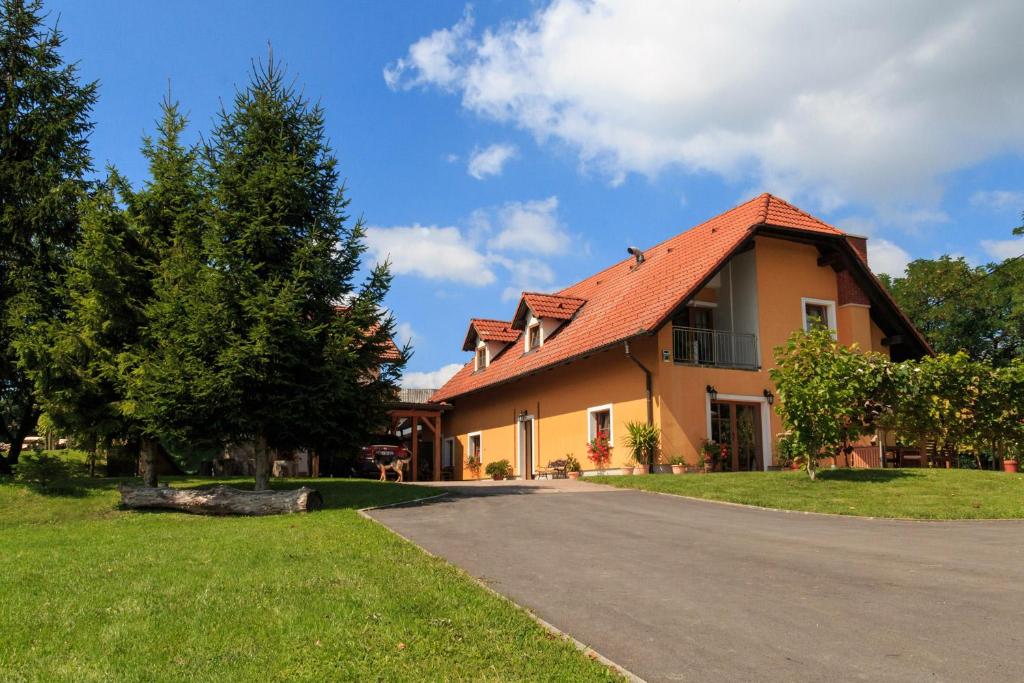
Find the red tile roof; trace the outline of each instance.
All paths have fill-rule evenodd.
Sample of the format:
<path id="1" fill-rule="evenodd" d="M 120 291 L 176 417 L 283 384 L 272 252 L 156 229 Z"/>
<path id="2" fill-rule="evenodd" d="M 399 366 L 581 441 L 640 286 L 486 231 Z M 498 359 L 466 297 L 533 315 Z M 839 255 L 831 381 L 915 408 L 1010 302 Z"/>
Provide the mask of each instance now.
<path id="1" fill-rule="evenodd" d="M 527 316 L 527 308 L 536 318 L 548 318 L 560 320 L 570 320 L 583 305 L 585 300 L 576 297 L 528 292 L 524 292 L 512 322 L 512 327 L 519 330 L 524 329 Z"/>
<path id="2" fill-rule="evenodd" d="M 487 319 L 475 319 L 470 320 L 470 325 L 463 346 L 463 351 L 472 351 L 476 345 L 477 336 L 484 341 L 515 342 L 519 336 L 519 332 L 513 329 L 510 322 Z"/>
<path id="3" fill-rule="evenodd" d="M 562 327 L 539 348 L 525 355 L 514 348 L 500 355 L 483 371 L 475 372 L 471 361 L 432 396 L 431 401 L 444 401 L 603 349 L 627 339 L 659 329 L 674 311 L 728 260 L 732 254 L 758 227 L 768 226 L 827 236 L 840 236 L 845 234 L 771 194 L 763 194 L 685 232 L 646 250 L 644 264 L 634 268 L 635 260 L 630 257 L 552 296 L 528 294 L 537 312 L 552 312 L 549 302 L 571 300 L 580 302 L 573 319 Z"/>

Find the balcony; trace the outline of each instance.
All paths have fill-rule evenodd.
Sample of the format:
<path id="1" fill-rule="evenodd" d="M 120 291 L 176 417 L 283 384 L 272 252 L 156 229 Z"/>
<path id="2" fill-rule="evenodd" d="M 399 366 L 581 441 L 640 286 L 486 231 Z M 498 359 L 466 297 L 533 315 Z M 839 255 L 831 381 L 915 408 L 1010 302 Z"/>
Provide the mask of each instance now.
<path id="1" fill-rule="evenodd" d="M 673 326 L 673 359 L 676 363 L 727 368 L 754 370 L 758 369 L 758 347 L 756 334 L 736 333 L 690 327 Z"/>

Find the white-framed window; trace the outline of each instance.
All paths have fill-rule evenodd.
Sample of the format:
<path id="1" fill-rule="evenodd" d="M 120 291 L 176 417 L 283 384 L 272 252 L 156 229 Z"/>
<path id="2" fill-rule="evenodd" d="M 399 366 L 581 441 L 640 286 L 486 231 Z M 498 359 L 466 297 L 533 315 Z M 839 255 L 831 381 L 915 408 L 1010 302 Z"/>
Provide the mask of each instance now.
<path id="1" fill-rule="evenodd" d="M 539 322 L 536 322 L 529 326 L 527 333 L 527 352 L 532 351 L 540 347 L 542 343 L 542 337 L 541 326 Z"/>
<path id="2" fill-rule="evenodd" d="M 834 301 L 809 298 L 801 298 L 802 321 L 803 329 L 808 332 L 811 328 L 817 321 L 833 330 L 837 330 L 836 315 L 836 306 Z"/>
<path id="3" fill-rule="evenodd" d="M 604 431 L 608 436 L 609 444 L 614 444 L 613 421 L 613 407 L 611 403 L 605 405 L 592 407 L 587 409 L 588 431 L 588 440 L 593 440 L 599 432 Z"/>
<path id="4" fill-rule="evenodd" d="M 482 432 L 474 432 L 467 435 L 467 461 L 475 456 L 476 462 L 482 462 Z"/>
<path id="5" fill-rule="evenodd" d="M 487 349 L 485 345 L 479 345 L 476 351 L 476 360 L 475 369 L 478 371 L 487 367 Z"/>

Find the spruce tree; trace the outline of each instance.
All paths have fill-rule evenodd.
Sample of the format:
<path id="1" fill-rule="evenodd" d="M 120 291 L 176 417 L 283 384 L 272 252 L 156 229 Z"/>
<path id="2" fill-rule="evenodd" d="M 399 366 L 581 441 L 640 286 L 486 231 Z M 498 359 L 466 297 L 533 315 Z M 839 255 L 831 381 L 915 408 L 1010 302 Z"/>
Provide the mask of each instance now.
<path id="1" fill-rule="evenodd" d="M 31 359 L 39 356 L 38 347 L 49 343 L 32 331 L 40 321 L 60 319 L 65 313 L 62 284 L 70 253 L 78 238 L 78 205 L 88 189 L 84 176 L 91 169 L 87 138 L 92 126 L 88 117 L 96 97 L 96 83 L 80 84 L 75 65 L 63 63 L 59 50 L 63 41 L 59 31 L 45 27 L 40 1 L 2 0 L 0 7 L 0 440 L 10 444 L 9 454 L 0 456 L 0 473 L 9 472 L 18 459 L 24 438 L 33 431 L 40 412 L 28 372 Z"/>
<path id="2" fill-rule="evenodd" d="M 195 262 L 201 257 L 193 246 L 201 233 L 203 194 L 194 150 L 185 148 L 179 139 L 186 123 L 175 103 L 165 102 L 156 140 L 145 138 L 142 152 L 149 162 L 150 180 L 137 192 L 113 170 L 82 210 L 82 238 L 73 253 L 67 277 L 69 311 L 65 320 L 38 326 L 41 337 L 53 340 L 36 364 L 34 376 L 46 411 L 67 429 L 84 437 L 90 443 L 120 443 L 141 454 L 145 484 L 157 485 L 156 458 L 162 434 L 160 421 L 153 419 L 154 408 L 134 390 L 138 377 L 149 373 L 149 365 L 162 360 L 154 320 L 167 293 L 162 284 L 167 263 L 180 263 L 182 253 Z"/>
<path id="3" fill-rule="evenodd" d="M 143 151 L 150 163 L 151 183 L 131 201 L 130 211 L 161 251 L 151 264 L 151 291 L 144 307 L 146 323 L 140 342 L 123 359 L 122 371 L 125 378 L 125 410 L 143 425 L 143 464 L 155 454 L 156 441 L 187 449 L 215 447 L 224 443 L 223 415 L 231 410 L 226 405 L 218 357 L 223 345 L 223 315 L 210 261 L 209 195 L 203 170 L 196 147 L 183 145 L 181 137 L 187 123 L 176 104 L 166 102 L 157 142 L 148 141 Z"/>
<path id="4" fill-rule="evenodd" d="M 347 200 L 338 174 L 337 161 L 327 143 L 323 110 L 288 85 L 272 56 L 265 67 L 255 69 L 248 87 L 236 94 L 232 108 L 221 113 L 207 153 L 213 201 L 211 254 L 223 323 L 222 348 L 218 355 L 226 431 L 237 441 L 252 439 L 256 445 L 256 489 L 267 488 L 272 451 L 304 447 L 321 449 L 354 444 L 384 420 L 384 401 L 392 396 L 408 351 L 391 356 L 390 340 L 395 323 L 382 304 L 391 282 L 387 264 L 377 265 L 358 283 L 365 246 L 361 221 L 348 226 Z"/>

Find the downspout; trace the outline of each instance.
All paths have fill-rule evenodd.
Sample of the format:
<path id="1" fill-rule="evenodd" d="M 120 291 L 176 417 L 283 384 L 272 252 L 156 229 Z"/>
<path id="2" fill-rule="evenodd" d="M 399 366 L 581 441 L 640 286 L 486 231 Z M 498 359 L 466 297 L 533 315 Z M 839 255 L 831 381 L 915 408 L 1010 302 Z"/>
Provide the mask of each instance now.
<path id="1" fill-rule="evenodd" d="M 625 355 L 642 370 L 645 376 L 647 415 L 647 422 L 648 426 L 653 425 L 653 403 L 652 380 L 652 375 L 649 369 L 644 366 L 636 357 L 631 354 L 629 340 L 625 340 L 624 345 Z M 653 454 L 648 454 L 648 471 L 653 473 Z"/>

